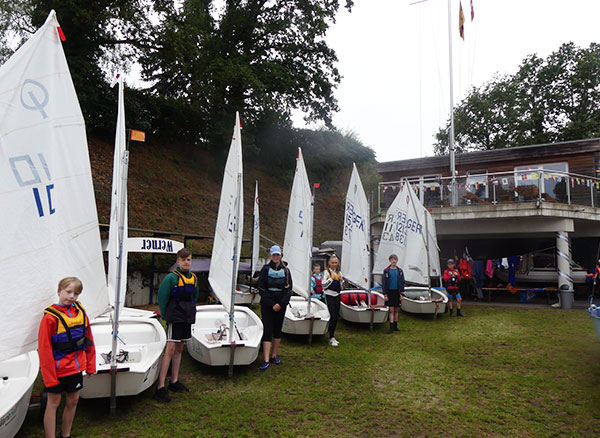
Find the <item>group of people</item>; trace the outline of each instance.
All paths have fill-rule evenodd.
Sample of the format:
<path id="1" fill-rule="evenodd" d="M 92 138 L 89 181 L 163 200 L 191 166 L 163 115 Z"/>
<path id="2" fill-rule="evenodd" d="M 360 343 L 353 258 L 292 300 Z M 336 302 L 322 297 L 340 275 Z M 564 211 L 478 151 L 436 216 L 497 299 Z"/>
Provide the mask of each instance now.
<path id="1" fill-rule="evenodd" d="M 48 398 L 44 419 L 45 437 L 55 437 L 57 407 L 60 403 L 62 393 L 66 392 L 66 405 L 63 412 L 61 438 L 69 438 L 79 397 L 79 392 L 83 387 L 83 371 L 89 376 L 96 372 L 95 348 L 89 319 L 78 298 L 83 290 L 83 284 L 77 277 L 67 277 L 58 282 L 58 303 L 46 308 L 40 325 L 38 337 L 38 348 L 43 379 Z M 167 324 L 167 345 L 163 357 L 154 398 L 162 403 L 171 401 L 169 392 L 178 393 L 190 391 L 187 387 L 178 380 L 184 342 L 191 338 L 196 315 L 195 305 L 199 292 L 198 281 L 195 274 L 191 272 L 192 252 L 185 247 L 177 253 L 177 268 L 165 276 L 159 288 L 158 299 L 160 314 Z M 259 370 L 266 371 L 271 364 L 281 365 L 282 361 L 278 357 L 285 311 L 291 297 L 293 285 L 290 271 L 283 262 L 281 248 L 276 245 L 270 248 L 270 260 L 259 272 L 258 286 L 264 331 L 262 339 L 263 361 Z M 326 302 L 330 314 L 329 333 L 329 345 L 336 347 L 340 343 L 335 337 L 344 279 L 341 271 L 339 258 L 335 255 L 330 257 L 323 273 L 318 263 L 314 265 L 311 280 L 311 299 L 319 299 Z M 383 272 L 382 288 L 389 311 L 389 334 L 398 331 L 398 317 L 401 298 L 405 290 L 405 281 L 402 269 L 397 265 L 398 257 L 393 253 L 389 258 L 390 265 Z M 465 316 L 461 312 L 461 298 L 458 288 L 460 273 L 454 266 L 454 260 L 449 258 L 443 278 L 449 297 L 450 316 L 453 316 L 452 297 L 457 299 L 457 316 Z M 166 385 L 167 371 L 171 369 L 171 381 Z"/>

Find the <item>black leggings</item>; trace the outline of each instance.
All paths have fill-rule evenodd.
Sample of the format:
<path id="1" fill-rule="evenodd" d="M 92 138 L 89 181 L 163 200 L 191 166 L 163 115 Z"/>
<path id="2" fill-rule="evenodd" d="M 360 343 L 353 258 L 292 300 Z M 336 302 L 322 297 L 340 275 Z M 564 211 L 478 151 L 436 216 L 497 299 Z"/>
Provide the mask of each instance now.
<path id="1" fill-rule="evenodd" d="M 329 335 L 331 339 L 334 335 L 339 315 L 341 298 L 341 295 L 337 294 L 339 295 L 335 296 L 326 295 L 327 306 L 330 314 L 329 331 Z"/>
<path id="2" fill-rule="evenodd" d="M 268 305 L 264 305 L 261 301 L 261 310 L 262 320 L 264 328 L 262 340 L 263 341 L 271 342 L 273 338 L 281 338 L 282 327 L 285 315 L 285 307 L 283 307 L 277 312 L 274 311 L 272 306 Z"/>

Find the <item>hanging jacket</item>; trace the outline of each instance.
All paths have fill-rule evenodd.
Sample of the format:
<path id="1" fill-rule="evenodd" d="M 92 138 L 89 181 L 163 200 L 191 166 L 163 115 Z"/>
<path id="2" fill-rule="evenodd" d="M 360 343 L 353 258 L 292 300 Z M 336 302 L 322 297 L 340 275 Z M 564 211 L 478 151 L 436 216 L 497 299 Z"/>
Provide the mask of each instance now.
<path id="1" fill-rule="evenodd" d="M 272 308 L 275 304 L 279 304 L 283 308 L 288 304 L 291 296 L 292 286 L 292 280 L 290 271 L 282 262 L 278 265 L 271 261 L 262 268 L 259 275 L 258 286 L 259 293 L 261 297 L 261 304 Z"/>
<path id="2" fill-rule="evenodd" d="M 196 302 L 198 295 L 198 284 L 197 277 L 191 272 L 185 272 L 177 268 L 177 270 L 170 272 L 164 279 L 159 289 L 158 298 L 159 306 L 161 314 L 167 323 L 186 323 L 191 324 L 195 323 L 196 311 Z"/>
<path id="3" fill-rule="evenodd" d="M 80 303 L 76 303 L 70 306 L 53 305 L 44 310 L 44 315 L 40 324 L 38 335 L 38 351 L 43 380 L 46 387 L 51 387 L 59 384 L 58 377 L 65 377 L 85 371 L 89 374 L 94 374 L 96 370 L 95 350 L 92 333 L 89 324 L 89 319 Z"/>
<path id="4" fill-rule="evenodd" d="M 459 269 L 462 279 L 469 279 L 472 277 L 472 273 L 471 268 L 469 261 L 463 258 L 464 259 L 460 259 L 459 264 Z"/>

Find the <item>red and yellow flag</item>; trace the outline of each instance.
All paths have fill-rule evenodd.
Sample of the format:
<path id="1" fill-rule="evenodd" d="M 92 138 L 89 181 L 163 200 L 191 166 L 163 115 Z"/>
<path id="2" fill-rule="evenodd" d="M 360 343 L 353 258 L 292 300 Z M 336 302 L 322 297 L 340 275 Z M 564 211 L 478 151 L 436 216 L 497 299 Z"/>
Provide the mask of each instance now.
<path id="1" fill-rule="evenodd" d="M 460 5 L 459 12 L 459 32 L 460 36 L 463 40 L 464 42 L 464 25 L 465 19 L 462 6 L 462 2 L 459 2 L 459 7 Z"/>
<path id="2" fill-rule="evenodd" d="M 145 142 L 145 133 L 144 131 L 134 130 L 130 130 L 130 140 L 142 142 Z"/>

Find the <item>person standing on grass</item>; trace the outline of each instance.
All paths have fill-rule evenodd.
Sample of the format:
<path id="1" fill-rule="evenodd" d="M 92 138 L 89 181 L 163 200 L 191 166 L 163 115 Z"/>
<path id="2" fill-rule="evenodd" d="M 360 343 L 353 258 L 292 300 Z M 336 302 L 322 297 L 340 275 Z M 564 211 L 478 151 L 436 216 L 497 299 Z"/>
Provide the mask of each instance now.
<path id="1" fill-rule="evenodd" d="M 189 392 L 189 389 L 178 380 L 184 342 L 191 339 L 192 332 L 191 327 L 195 323 L 196 313 L 196 303 L 199 291 L 197 277 L 190 270 L 192 262 L 192 254 L 189 249 L 183 248 L 177 252 L 177 269 L 166 275 L 160 286 L 158 294 L 158 301 L 160 313 L 167 324 L 167 345 L 162 361 L 158 381 L 157 389 L 154 395 L 154 399 L 161 402 L 170 402 L 169 391 L 176 392 Z M 166 375 L 171 365 L 171 381 L 166 389 Z"/>
<path id="2" fill-rule="evenodd" d="M 453 259 L 448 259 L 447 264 L 447 268 L 444 272 L 443 279 L 444 285 L 448 293 L 448 302 L 449 312 L 450 316 L 453 316 L 453 297 L 456 297 L 457 303 L 457 316 L 461 317 L 466 315 L 461 313 L 461 306 L 462 298 L 459 291 L 459 285 L 461 278 L 459 271 L 455 267 L 455 263 Z"/>
<path id="3" fill-rule="evenodd" d="M 96 372 L 96 357 L 92 333 L 89 320 L 83 307 L 77 300 L 83 289 L 82 281 L 75 277 L 65 277 L 58 283 L 58 303 L 46 308 L 40 324 L 38 336 L 38 352 L 40 359 L 40 365 L 46 392 L 48 396 L 43 419 L 45 438 L 54 438 L 56 434 L 56 413 L 61 401 L 61 393 L 66 391 L 66 403 L 62 417 L 61 437 L 70 438 L 73 423 L 79 398 L 79 392 L 83 387 L 83 370 L 90 376 Z"/>
<path id="4" fill-rule="evenodd" d="M 340 293 L 342 289 L 343 277 L 340 267 L 340 263 L 338 258 L 336 255 L 332 255 L 328 261 L 328 265 L 323 275 L 322 285 L 326 299 L 328 309 L 330 314 L 329 331 L 329 345 L 337 347 L 340 342 L 334 337 L 337 323 L 339 316 L 341 298 Z"/>
<path id="5" fill-rule="evenodd" d="M 401 268 L 397 266 L 398 260 L 398 256 L 395 254 L 391 254 L 388 259 L 390 264 L 383 272 L 382 289 L 386 300 L 386 304 L 389 308 L 388 319 L 389 317 L 389 329 L 388 333 L 392 333 L 395 331 L 399 331 L 397 324 L 399 315 L 400 299 L 400 294 L 404 293 L 405 289 L 405 280 L 403 272 Z"/>
<path id="6" fill-rule="evenodd" d="M 261 299 L 260 303 L 261 307 L 261 314 L 264 328 L 262 342 L 264 360 L 259 370 L 265 371 L 271 363 L 281 366 L 282 362 L 277 356 L 279 351 L 283 321 L 285 316 L 285 310 L 290 300 L 292 288 L 292 280 L 290 270 L 282 263 L 282 252 L 279 246 L 275 245 L 270 248 L 270 255 L 271 261 L 263 267 L 259 275 L 258 288 Z"/>

